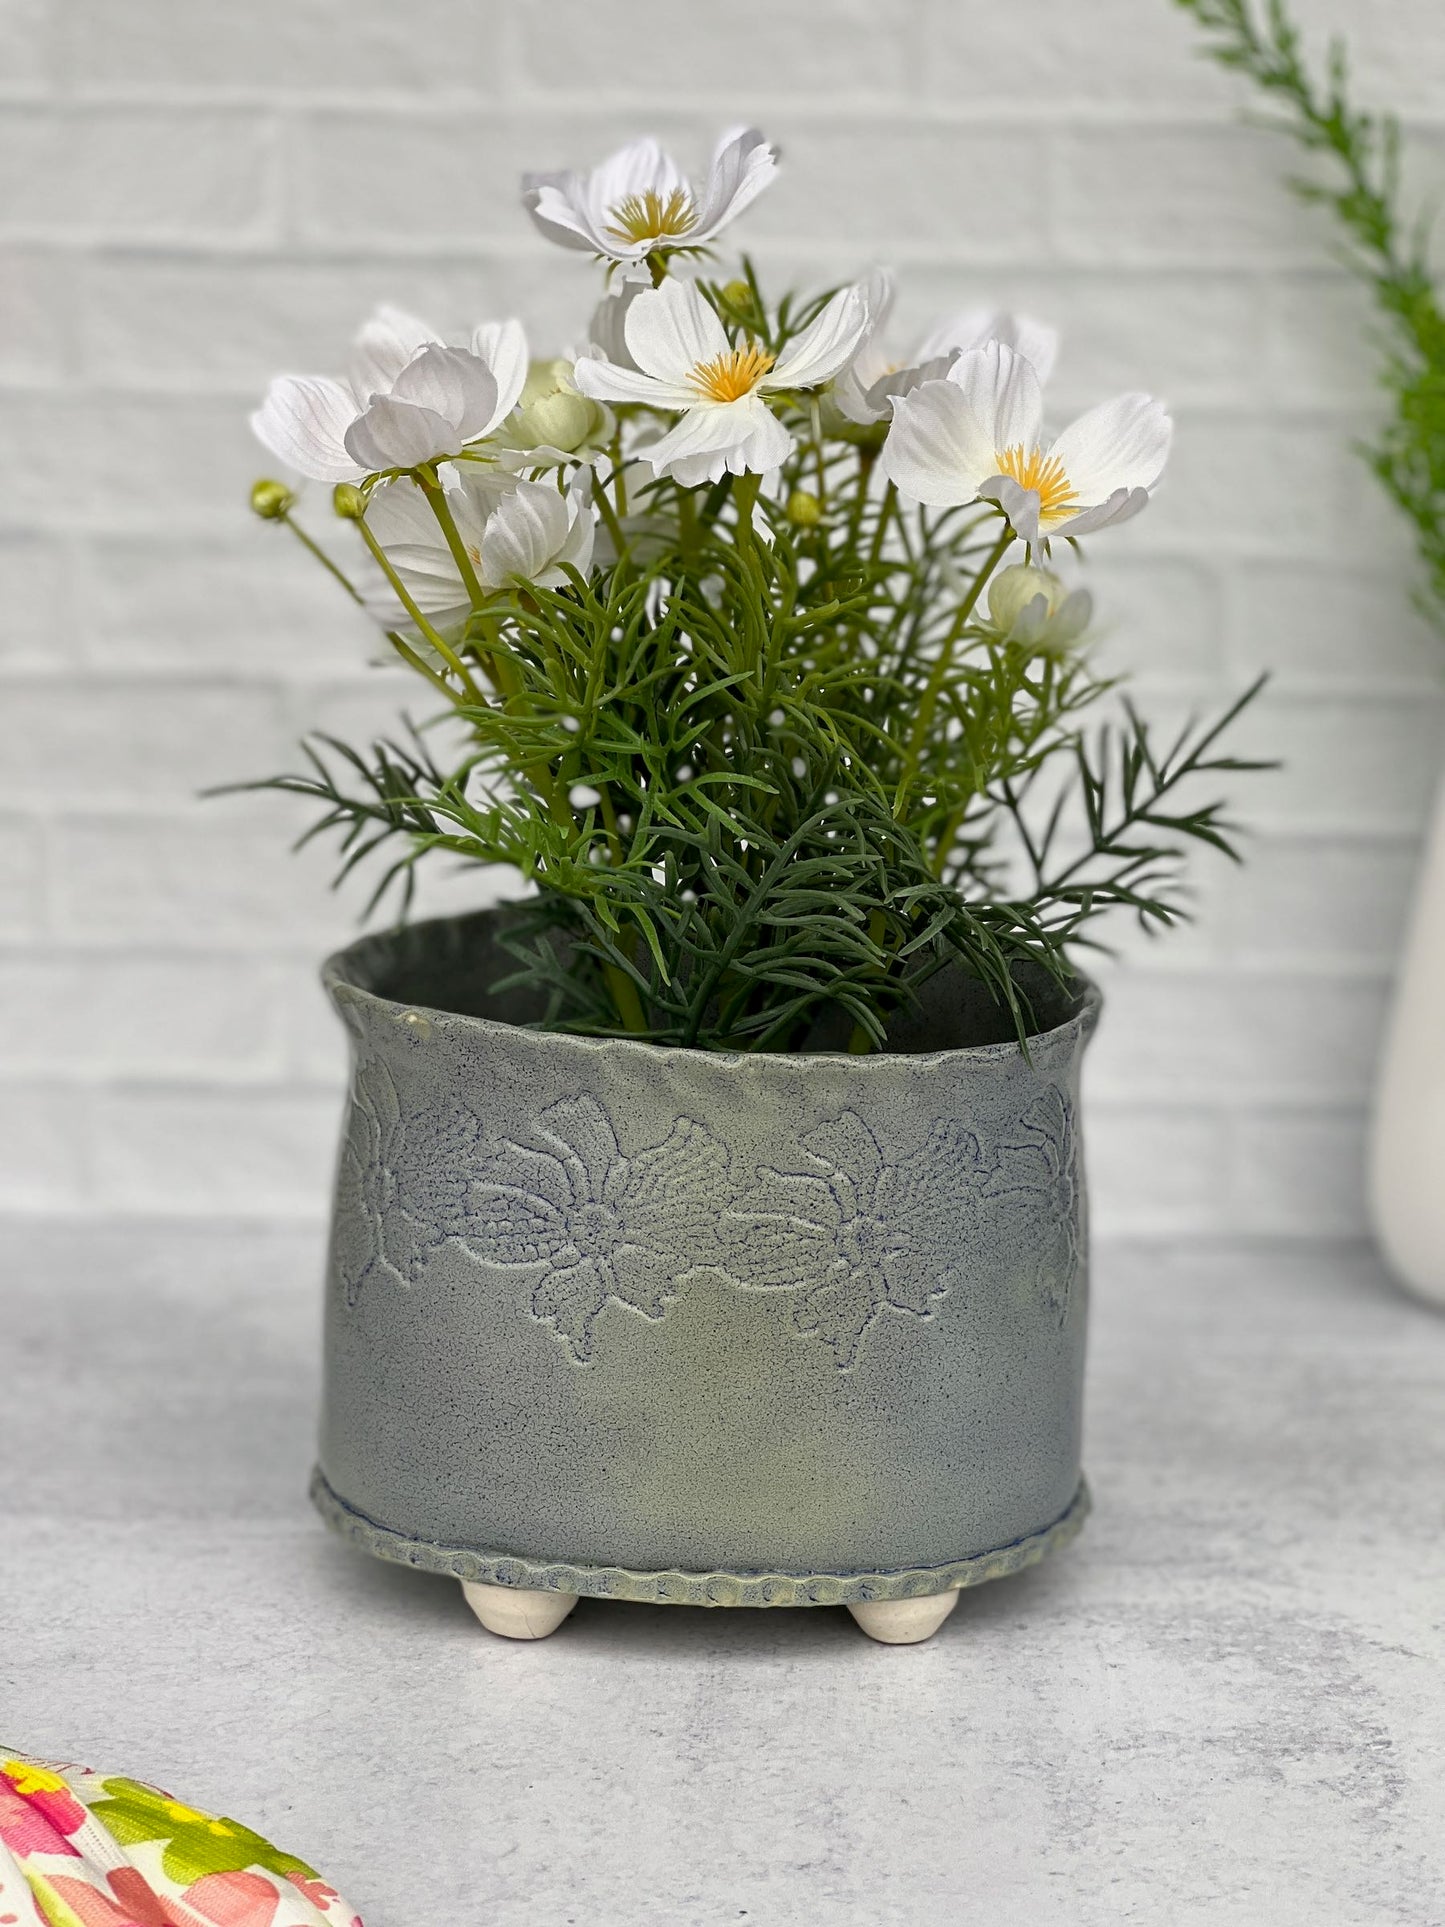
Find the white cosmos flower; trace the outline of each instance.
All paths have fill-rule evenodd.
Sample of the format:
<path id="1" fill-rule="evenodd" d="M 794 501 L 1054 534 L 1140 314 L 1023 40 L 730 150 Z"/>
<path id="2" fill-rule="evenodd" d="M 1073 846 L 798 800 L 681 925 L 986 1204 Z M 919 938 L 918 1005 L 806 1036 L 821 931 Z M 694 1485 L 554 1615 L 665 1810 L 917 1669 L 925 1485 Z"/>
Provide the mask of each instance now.
<path id="1" fill-rule="evenodd" d="M 523 176 L 523 201 L 540 232 L 557 243 L 622 262 L 641 262 L 652 252 L 702 247 L 748 206 L 771 181 L 776 170 L 776 152 L 756 128 L 732 129 L 720 139 L 705 185 L 697 190 L 652 137 L 633 141 L 589 172 L 532 173 Z"/>
<path id="2" fill-rule="evenodd" d="M 908 497 L 934 507 L 958 506 L 982 499 L 998 502 L 1016 533 L 1033 546 L 1059 535 L 1076 536 L 1139 513 L 1162 475 L 1172 439 L 1172 423 L 1162 404 L 1143 394 L 1127 394 L 1088 411 L 1050 443 L 1043 441 L 1043 388 L 1032 362 L 997 340 L 959 357 L 943 380 L 931 380 L 895 400 L 893 421 L 879 459 L 880 470 Z"/>
<path id="3" fill-rule="evenodd" d="M 567 583 L 566 565 L 585 575 L 591 566 L 595 531 L 589 471 L 579 471 L 565 496 L 553 484 L 524 481 L 465 463 L 446 486 L 446 500 L 483 590 L 494 592 L 513 586 L 559 587 Z M 374 491 L 367 509 L 366 523 L 421 613 L 443 633 L 464 623 L 472 607 L 460 572 L 440 526 L 421 489 L 407 478 L 396 478 Z M 388 629 L 406 620 L 389 583 L 378 569 L 369 579 L 365 599 L 369 612 Z"/>
<path id="4" fill-rule="evenodd" d="M 659 474 L 670 473 L 685 487 L 718 480 L 725 473 L 766 473 L 778 468 L 792 450 L 793 438 L 764 399 L 772 391 L 812 388 L 832 378 L 851 356 L 868 318 L 861 289 L 848 287 L 834 296 L 812 323 L 775 358 L 753 342 L 730 344 L 720 319 L 695 285 L 669 276 L 659 287 L 639 293 L 626 312 L 625 339 L 633 369 L 590 357 L 577 361 L 572 378 L 581 393 L 603 401 L 633 402 L 680 413 L 680 420 L 657 441 L 637 451 Z"/>
<path id="5" fill-rule="evenodd" d="M 373 473 L 448 457 L 491 433 L 513 409 L 527 374 L 527 348 L 521 325 L 517 320 L 479 325 L 467 350 L 448 346 L 422 322 L 399 310 L 382 306 L 365 325 L 354 343 L 348 381 L 318 376 L 282 376 L 272 382 L 262 405 L 251 417 L 252 430 L 269 450 L 302 475 L 327 483 L 356 482 Z"/>
<path id="6" fill-rule="evenodd" d="M 891 276 L 880 270 L 867 283 L 869 326 L 851 363 L 834 384 L 833 400 L 848 421 L 867 426 L 887 418 L 894 398 L 931 379 L 941 379 L 958 356 L 995 339 L 1003 342 L 1033 364 L 1041 383 L 1047 382 L 1057 356 L 1059 337 L 1055 330 L 1026 316 L 979 308 L 954 312 L 940 320 L 902 362 L 891 355 L 884 338 L 896 291 Z"/>

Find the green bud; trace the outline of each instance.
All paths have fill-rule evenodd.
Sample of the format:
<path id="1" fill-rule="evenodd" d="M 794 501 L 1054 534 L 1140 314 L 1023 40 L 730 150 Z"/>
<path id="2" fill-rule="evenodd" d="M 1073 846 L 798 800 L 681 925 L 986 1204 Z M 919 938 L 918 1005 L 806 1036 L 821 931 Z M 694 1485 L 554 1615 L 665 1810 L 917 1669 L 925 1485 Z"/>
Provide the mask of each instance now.
<path id="1" fill-rule="evenodd" d="M 573 364 L 563 358 L 532 361 L 519 400 L 519 414 L 508 424 L 507 439 L 518 448 L 552 447 L 564 453 L 572 453 L 605 440 L 613 428 L 609 411 L 601 404 L 579 394 L 571 381 Z"/>
<path id="2" fill-rule="evenodd" d="M 1000 572 L 989 588 L 988 603 L 990 622 L 1000 638 L 1043 653 L 1059 654 L 1080 639 L 1092 618 L 1092 597 L 1086 589 L 1071 590 L 1054 572 L 1026 564 L 1016 564 Z"/>
<path id="3" fill-rule="evenodd" d="M 1065 592 L 1063 583 L 1052 572 L 1026 564 L 1016 564 L 1001 571 L 992 582 L 988 596 L 989 613 L 994 625 L 1005 635 L 1012 631 L 1026 608 L 1037 597 L 1042 596 L 1045 604 L 1044 615 L 1051 614 Z"/>
<path id="4" fill-rule="evenodd" d="M 296 499 L 294 492 L 284 484 L 273 479 L 260 479 L 253 484 L 250 496 L 250 507 L 258 517 L 268 520 L 281 520 L 288 514 Z"/>
<path id="5" fill-rule="evenodd" d="M 349 483 L 338 483 L 333 492 L 333 507 L 336 515 L 342 519 L 358 521 L 363 518 L 365 510 L 365 500 L 360 489 Z"/>
<path id="6" fill-rule="evenodd" d="M 734 279 L 725 285 L 721 291 L 724 301 L 736 309 L 747 311 L 753 306 L 754 299 L 752 287 L 745 279 Z"/>
<path id="7" fill-rule="evenodd" d="M 823 508 L 819 499 L 814 493 L 798 488 L 790 494 L 786 506 L 786 515 L 791 522 L 802 528 L 817 527 L 823 519 Z"/>

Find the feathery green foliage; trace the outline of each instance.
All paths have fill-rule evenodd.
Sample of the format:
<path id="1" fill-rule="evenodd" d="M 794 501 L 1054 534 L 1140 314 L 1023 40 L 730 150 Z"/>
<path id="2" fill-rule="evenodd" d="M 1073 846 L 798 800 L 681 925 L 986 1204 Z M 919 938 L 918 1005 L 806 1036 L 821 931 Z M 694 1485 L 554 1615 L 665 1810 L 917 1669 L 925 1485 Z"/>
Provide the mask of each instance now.
<path id="1" fill-rule="evenodd" d="M 939 512 L 907 506 L 873 471 L 885 427 L 859 429 L 810 396 L 780 401 L 797 443 L 775 503 L 748 473 L 689 490 L 624 457 L 620 438 L 592 469 L 593 501 L 612 549 L 601 570 L 491 595 L 449 636 L 395 629 L 391 643 L 446 704 L 439 720 L 363 752 L 316 738 L 306 770 L 271 783 L 321 805 L 310 834 L 338 834 L 344 875 L 373 856 L 385 859 L 378 891 L 409 888 L 417 860 L 436 852 L 513 868 L 537 889 L 512 945 L 521 973 L 549 988 L 553 1026 L 711 1049 L 783 1051 L 828 1037 L 862 1052 L 883 1044 L 890 1015 L 931 972 L 954 961 L 988 986 L 1026 1036 L 1030 1019 L 1019 967 L 1033 963 L 1064 983 L 1102 913 L 1119 909 L 1156 928 L 1184 914 L 1183 858 L 1196 841 L 1233 853 L 1222 802 L 1196 786 L 1251 766 L 1221 753 L 1219 734 L 1243 703 L 1160 752 L 1134 710 L 1091 730 L 1085 714 L 1110 691 L 1083 653 L 1024 638 L 991 614 L 986 590 L 1016 539 L 992 502 Z M 821 305 L 770 310 L 749 267 L 744 282 L 703 286 L 730 334 L 775 354 Z M 339 492 L 341 511 L 356 521 L 385 477 Z M 299 531 L 288 500 L 266 496 L 260 512 Z"/>
<path id="2" fill-rule="evenodd" d="M 1394 412 L 1367 454 L 1372 468 L 1390 497 L 1411 521 L 1426 572 L 1425 603 L 1436 624 L 1445 623 L 1445 322 L 1422 223 L 1408 221 L 1401 205 L 1400 128 L 1393 116 L 1364 113 L 1350 102 L 1347 47 L 1332 41 L 1323 80 L 1313 76 L 1305 62 L 1300 35 L 1280 0 L 1175 0 L 1209 33 L 1209 53 L 1223 65 L 1246 73 L 1283 112 L 1279 126 L 1310 152 L 1324 157 L 1335 179 L 1297 179 L 1292 183 L 1302 197 L 1330 207 L 1345 233 L 1349 263 L 1369 286 L 1388 330 L 1383 378 Z"/>

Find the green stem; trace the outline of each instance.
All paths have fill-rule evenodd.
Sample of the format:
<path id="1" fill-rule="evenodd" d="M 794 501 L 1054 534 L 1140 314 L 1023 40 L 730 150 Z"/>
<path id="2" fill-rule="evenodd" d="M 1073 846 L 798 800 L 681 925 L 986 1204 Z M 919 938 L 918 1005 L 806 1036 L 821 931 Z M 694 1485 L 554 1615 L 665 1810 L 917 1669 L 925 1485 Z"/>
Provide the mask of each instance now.
<path id="1" fill-rule="evenodd" d="M 760 491 L 762 478 L 760 474 L 748 472 L 737 477 L 732 491 L 738 520 L 737 525 L 740 545 L 753 546 L 756 538 L 753 523 L 753 511 Z"/>
<path id="2" fill-rule="evenodd" d="M 619 517 L 608 498 L 605 486 L 594 472 L 593 497 L 614 544 L 619 560 L 627 553 L 628 545 Z M 621 494 L 621 484 L 619 480 L 618 487 Z"/>
<path id="3" fill-rule="evenodd" d="M 486 603 L 486 595 L 481 585 L 471 553 L 461 535 L 444 490 L 434 476 L 423 468 L 415 471 L 417 481 L 441 529 L 473 608 L 482 609 Z"/>
<path id="4" fill-rule="evenodd" d="M 683 555 L 690 561 L 695 561 L 699 546 L 699 527 L 696 506 L 692 492 L 678 484 L 680 545 Z"/>
<path id="5" fill-rule="evenodd" d="M 486 700 L 467 668 L 451 647 L 424 615 L 403 583 L 362 515 L 356 523 L 367 546 L 405 610 L 424 638 L 460 680 L 468 698 L 479 706 L 486 706 Z"/>
<path id="6" fill-rule="evenodd" d="M 279 518 L 298 540 L 330 573 L 340 584 L 355 602 L 364 606 L 364 599 L 362 595 L 342 569 L 292 517 L 289 511 Z"/>
<path id="7" fill-rule="evenodd" d="M 448 682 L 410 646 L 398 632 L 390 630 L 385 633 L 389 642 L 407 664 L 426 679 L 452 702 L 456 702 L 456 695 Z"/>
<path id="8" fill-rule="evenodd" d="M 875 567 L 879 562 L 888 524 L 897 512 L 898 491 L 895 483 L 890 480 L 886 484 L 880 507 L 878 521 L 873 535 L 869 556 L 870 566 Z M 861 486 L 866 489 L 868 475 L 864 472 Z"/>
<path id="9" fill-rule="evenodd" d="M 616 507 L 619 518 L 626 515 L 628 507 L 627 491 L 625 477 L 625 465 L 623 457 L 621 429 L 620 425 L 611 442 L 610 449 L 612 464 L 612 480 L 616 495 Z"/>
<path id="10" fill-rule="evenodd" d="M 615 965 L 607 964 L 604 968 L 604 974 L 615 1009 L 626 1031 L 633 1035 L 646 1035 L 648 1027 L 637 986 L 633 979 L 626 971 Z"/>
<path id="11" fill-rule="evenodd" d="M 948 633 L 941 644 L 922 697 L 909 742 L 894 802 L 894 816 L 900 818 L 919 765 L 923 748 L 933 723 L 939 697 L 951 665 L 955 646 L 976 606 L 990 577 L 1016 539 L 1012 526 L 1006 525 L 1003 533 L 983 563 L 959 609 Z"/>

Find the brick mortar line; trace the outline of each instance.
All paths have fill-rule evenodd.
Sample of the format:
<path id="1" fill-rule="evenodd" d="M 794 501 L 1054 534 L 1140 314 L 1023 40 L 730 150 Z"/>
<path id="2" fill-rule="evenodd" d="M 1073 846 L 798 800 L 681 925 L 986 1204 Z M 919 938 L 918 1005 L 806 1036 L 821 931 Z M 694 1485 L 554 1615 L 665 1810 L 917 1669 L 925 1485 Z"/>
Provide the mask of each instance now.
<path id="1" fill-rule="evenodd" d="M 503 86 L 457 84 L 408 88 L 267 84 L 234 86 L 147 81 L 39 83 L 0 88 L 0 107 L 67 118 L 158 109 L 191 114 L 297 112 L 319 120 L 370 117 L 426 123 L 446 117 L 526 127 L 546 115 L 584 128 L 614 126 L 625 116 L 677 130 L 663 137 L 685 147 L 685 158 L 700 158 L 710 140 L 709 130 L 685 126 L 711 115 L 736 120 L 739 88 L 670 90 L 662 107 L 655 93 L 608 84 L 603 106 L 596 91 L 575 91 L 536 84 L 524 69 Z M 819 89 L 816 93 L 751 86 L 745 91 L 760 124 L 770 111 L 808 129 L 859 125 L 998 130 L 1041 127 L 1062 132 L 1206 132 L 1256 142 L 1261 130 L 1240 116 L 1245 96 L 1234 102 L 1175 101 L 1164 107 L 1140 102 L 1125 94 L 1102 100 L 1064 88 L 1042 97 L 1036 89 L 994 90 L 987 98 L 952 100 L 911 92 L 905 78 L 898 85 Z M 1445 132 L 1445 115 L 1413 107 L 1399 114 L 1403 133 L 1426 140 Z"/>

